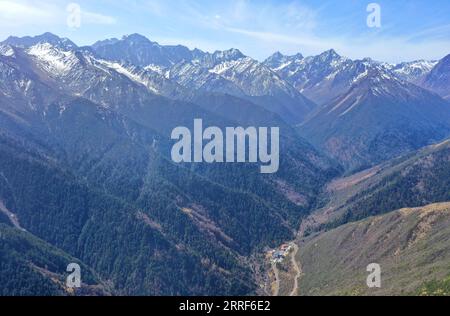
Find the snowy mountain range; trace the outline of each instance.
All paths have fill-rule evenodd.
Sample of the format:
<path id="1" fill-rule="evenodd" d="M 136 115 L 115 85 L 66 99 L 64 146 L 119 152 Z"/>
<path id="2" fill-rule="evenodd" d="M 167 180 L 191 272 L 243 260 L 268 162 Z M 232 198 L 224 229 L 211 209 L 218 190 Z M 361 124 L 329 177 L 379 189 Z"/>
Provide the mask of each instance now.
<path id="1" fill-rule="evenodd" d="M 71 41 L 46 32 L 39 36 L 22 38 L 10 37 L 0 45 L 0 53 L 3 58 L 13 59 L 25 69 L 35 68 L 54 86 L 58 86 L 60 91 L 85 98 L 108 107 L 118 108 L 126 104 L 137 104 L 156 95 L 179 101 L 196 102 L 200 96 L 211 94 L 228 95 L 242 99 L 277 115 L 289 124 L 303 126 L 299 129 L 315 145 L 327 152 L 342 163 L 356 167 L 363 161 L 371 161 L 373 153 L 361 154 L 373 139 L 379 141 L 380 135 L 400 128 L 393 123 L 397 118 L 409 127 L 405 131 L 411 136 L 421 134 L 414 145 L 405 140 L 386 149 L 373 163 L 444 137 L 447 132 L 448 103 L 433 93 L 437 93 L 444 99 L 449 97 L 449 55 L 440 61 L 418 61 L 401 63 L 396 65 L 375 61 L 369 58 L 354 60 L 341 56 L 332 49 L 316 56 L 305 57 L 301 54 L 286 56 L 277 52 L 262 63 L 235 49 L 210 53 L 181 46 L 163 46 L 138 34 L 129 35 L 122 38 L 100 41 L 89 47 L 79 47 Z M 346 135 L 367 118 L 368 123 L 342 139 L 338 135 Z M 359 139 L 362 148 L 352 143 L 360 132 L 365 137 Z"/>
<path id="2" fill-rule="evenodd" d="M 411 82 L 420 85 L 428 74 L 431 72 L 438 62 L 434 61 L 418 60 L 419 61 L 405 62 L 395 65 L 390 65 L 386 64 L 387 68 L 392 71 L 403 80 Z"/>
<path id="3" fill-rule="evenodd" d="M 372 165 L 400 155 L 405 152 L 417 149 L 444 138 L 450 133 L 449 103 L 436 94 L 397 77 L 380 65 L 375 64 L 369 67 L 364 74 L 355 79 L 349 90 L 325 105 L 310 119 L 305 122 L 300 128 L 302 132 L 312 143 L 320 147 L 337 159 L 349 169 L 356 169 Z"/>
<path id="4" fill-rule="evenodd" d="M 422 60 L 397 64 L 393 64 L 378 62 L 368 58 L 361 60 L 353 60 L 340 56 L 333 49 L 316 56 L 304 57 L 300 54 L 292 56 L 285 56 L 280 53 L 276 53 L 267 59 L 264 63 L 283 78 L 292 84 L 302 93 L 318 104 L 323 104 L 329 102 L 346 91 L 354 82 L 367 75 L 369 70 L 381 67 L 400 79 L 425 87 L 424 80 L 438 63 L 437 61 L 426 61 Z"/>

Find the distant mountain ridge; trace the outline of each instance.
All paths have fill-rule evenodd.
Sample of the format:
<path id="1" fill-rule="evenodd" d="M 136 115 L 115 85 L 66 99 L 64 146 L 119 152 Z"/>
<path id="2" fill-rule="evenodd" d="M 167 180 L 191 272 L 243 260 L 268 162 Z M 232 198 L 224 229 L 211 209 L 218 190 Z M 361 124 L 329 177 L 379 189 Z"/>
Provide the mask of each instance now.
<path id="1" fill-rule="evenodd" d="M 4 44 L 24 48 L 28 48 L 35 45 L 47 43 L 55 46 L 67 49 L 76 49 L 78 46 L 70 40 L 66 38 L 61 38 L 49 32 L 40 35 L 32 37 L 29 36 L 21 37 L 10 36 L 1 44 Z"/>
<path id="2" fill-rule="evenodd" d="M 371 59 L 353 60 L 341 56 L 332 49 L 316 56 L 304 57 L 300 54 L 286 56 L 278 52 L 261 63 L 245 55 L 237 49 L 208 53 L 197 49 L 191 50 L 183 46 L 165 46 L 151 41 L 139 34 L 126 35 L 121 39 L 102 40 L 89 47 L 78 47 L 68 39 L 62 39 L 50 33 L 38 36 L 21 38 L 11 37 L 0 45 L 0 51 L 5 58 L 19 50 L 48 75 L 54 85 L 58 85 L 69 93 L 84 96 L 95 102 L 116 106 L 139 102 L 153 95 L 189 102 L 205 94 L 223 94 L 241 98 L 278 115 L 289 124 L 301 125 L 300 130 L 314 144 L 348 167 L 356 168 L 382 161 L 448 136 L 447 106 L 443 100 L 413 85 L 418 85 L 446 96 L 447 59 L 437 62 L 418 61 L 394 65 L 378 62 Z M 385 144 L 381 135 L 392 135 L 394 130 L 401 130 L 396 136 L 397 143 Z M 396 106 L 391 108 L 394 112 L 390 113 L 387 104 L 402 104 L 403 109 Z M 358 124 L 369 120 L 363 127 Z M 426 102 L 432 102 L 432 106 L 426 106 Z M 388 123 L 379 120 L 393 120 Z"/>
<path id="3" fill-rule="evenodd" d="M 132 35 L 127 35 L 120 39 L 111 39 L 97 42 L 92 45 L 92 49 L 102 58 L 110 60 L 122 61 L 126 61 L 138 66 L 145 67 L 149 65 L 156 65 L 164 67 L 169 67 L 183 60 L 192 60 L 192 59 L 201 57 L 205 54 L 199 50 L 190 50 L 184 46 L 163 46 L 151 41 L 145 37 L 139 34 L 130 34 Z"/>
<path id="4" fill-rule="evenodd" d="M 450 135 L 450 104 L 434 93 L 399 79 L 381 66 L 377 66 L 370 69 L 353 84 L 348 92 L 326 105 L 309 120 L 300 127 L 306 137 L 315 144 L 324 149 L 348 168 L 353 169 L 370 166 L 419 148 L 443 139 Z"/>
<path id="5" fill-rule="evenodd" d="M 351 60 L 337 54 L 333 49 L 317 56 L 305 57 L 301 55 L 287 56 L 277 53 L 264 62 L 276 72 L 309 98 L 320 105 L 299 128 L 305 137 L 317 146 L 323 149 L 350 169 L 368 167 L 372 165 L 447 137 L 450 133 L 449 104 L 434 93 L 440 91 L 445 98 L 445 74 L 449 73 L 444 65 L 446 58 L 439 62 L 418 61 L 394 65 L 378 62 L 368 58 L 361 60 Z M 431 83 L 433 77 L 440 77 L 444 83 L 436 85 Z"/>
<path id="6" fill-rule="evenodd" d="M 232 49 L 210 53 L 203 52 L 197 49 L 191 50 L 183 46 L 163 46 L 151 41 L 140 35 L 135 34 L 124 37 L 120 40 L 115 39 L 96 43 L 91 47 L 99 56 L 108 60 L 122 61 L 156 71 L 187 89 L 194 89 L 204 92 L 213 92 L 228 93 L 236 96 L 248 98 L 254 102 L 264 107 L 272 107 L 272 110 L 286 119 L 294 123 L 299 123 L 315 108 L 314 104 L 303 96 L 288 83 L 279 77 L 266 66 L 251 58 L 246 56 L 236 49 Z"/>
<path id="7" fill-rule="evenodd" d="M 407 81 L 420 86 L 426 88 L 425 79 L 437 65 L 439 61 L 431 61 L 421 60 L 396 64 L 375 61 L 369 58 L 365 58 L 361 60 L 352 60 L 341 56 L 332 49 L 319 55 L 306 57 L 300 54 L 289 56 L 284 55 L 278 52 L 266 59 L 264 63 L 283 78 L 291 83 L 301 92 L 318 104 L 324 104 L 330 102 L 334 98 L 344 93 L 350 88 L 351 84 L 357 80 L 359 76 L 363 76 L 368 69 L 375 67 L 381 67 L 390 72 L 401 80 Z"/>
<path id="8" fill-rule="evenodd" d="M 450 101 L 450 55 L 448 55 L 437 63 L 435 67 L 431 71 L 424 79 L 422 85 L 427 88 L 439 94 L 446 99 Z"/>
<path id="9" fill-rule="evenodd" d="M 418 60 L 419 61 L 405 62 L 395 65 L 387 65 L 387 68 L 391 70 L 401 78 L 406 81 L 416 84 L 421 85 L 426 76 L 429 74 L 438 63 L 438 61 L 434 61 Z"/>
<path id="10" fill-rule="evenodd" d="M 49 33 L 40 36 L 27 38 L 9 38 L 2 45 L 12 45 L 24 49 L 38 57 L 44 58 L 55 53 L 53 60 L 46 60 L 60 67 L 70 67 L 70 61 L 66 59 L 73 54 L 101 67 L 106 66 L 126 76 L 139 84 L 143 84 L 154 93 L 172 98 L 189 100 L 197 89 L 200 92 L 224 93 L 246 98 L 259 105 L 273 111 L 292 123 L 301 123 L 309 113 L 315 109 L 315 104 L 306 98 L 286 81 L 282 79 L 264 65 L 244 55 L 236 49 L 206 53 L 197 49 L 191 50 L 183 46 L 163 46 L 149 40 L 143 36 L 136 34 L 125 36 L 121 39 L 114 39 L 97 42 L 91 47 L 78 47 L 65 39 L 61 39 Z"/>

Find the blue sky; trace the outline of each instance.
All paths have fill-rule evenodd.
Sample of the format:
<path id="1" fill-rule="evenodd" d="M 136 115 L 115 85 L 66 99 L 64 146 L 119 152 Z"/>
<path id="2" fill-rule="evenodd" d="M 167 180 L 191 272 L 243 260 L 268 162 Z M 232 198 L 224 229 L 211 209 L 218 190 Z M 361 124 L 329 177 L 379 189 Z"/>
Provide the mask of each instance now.
<path id="1" fill-rule="evenodd" d="M 209 51 L 237 48 L 250 56 L 262 60 L 277 50 L 287 54 L 301 53 L 305 55 L 313 55 L 333 47 L 339 54 L 354 58 L 371 57 L 378 60 L 393 62 L 421 59 L 438 59 L 450 53 L 450 1 L 446 0 L 312 0 L 114 0 L 82 0 L 68 1 L 46 0 L 0 0 L 0 40 L 12 35 L 34 35 L 49 31 L 61 36 L 68 37 L 80 45 L 91 44 L 99 39 L 120 37 L 125 34 L 139 33 L 162 44 L 180 44 Z M 367 4 L 377 2 L 381 8 L 381 28 L 368 28 L 366 21 L 368 15 Z M 72 2 L 79 4 L 82 11 L 80 28 L 67 27 L 67 5 Z"/>

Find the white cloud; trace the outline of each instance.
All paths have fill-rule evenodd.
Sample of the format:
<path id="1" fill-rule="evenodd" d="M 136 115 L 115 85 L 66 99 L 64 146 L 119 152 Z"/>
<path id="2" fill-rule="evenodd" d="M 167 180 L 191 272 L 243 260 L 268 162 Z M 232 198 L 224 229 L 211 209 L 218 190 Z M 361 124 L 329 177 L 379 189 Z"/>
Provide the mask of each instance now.
<path id="1" fill-rule="evenodd" d="M 82 10 L 81 13 L 82 23 L 91 24 L 100 24 L 109 25 L 116 24 L 117 20 L 113 17 L 101 14 Z"/>
<path id="2" fill-rule="evenodd" d="M 67 3 L 63 3 L 54 1 L 28 0 L 0 0 L 0 27 L 18 27 L 34 25 L 58 26 L 63 24 L 65 24 L 68 13 L 66 10 Z M 86 24 L 104 24 L 108 25 L 116 23 L 116 19 L 113 17 L 98 13 L 84 10 L 82 5 L 81 8 L 81 23 Z"/>
<path id="3" fill-rule="evenodd" d="M 164 15 L 165 10 L 163 5 L 157 0 L 153 0 L 149 1 L 146 1 L 145 4 L 145 9 L 158 16 L 160 16 Z"/>
<path id="4" fill-rule="evenodd" d="M 224 30 L 231 32 L 237 33 L 251 37 L 255 39 L 273 44 L 291 44 L 296 45 L 307 46 L 313 49 L 322 49 L 334 44 L 331 43 L 333 42 L 321 40 L 315 37 L 302 35 L 303 36 L 295 36 L 289 35 L 270 32 L 254 31 L 243 29 L 228 27 Z"/>
<path id="5" fill-rule="evenodd" d="M 300 32 L 310 32 L 315 29 L 317 22 L 317 12 L 310 8 L 301 4 L 297 1 L 292 1 L 287 3 L 259 2 L 250 2 L 246 0 L 235 0 L 232 4 L 230 9 L 221 14 L 223 19 L 227 24 L 223 26 L 241 29 L 250 29 L 264 31 L 274 33 L 292 34 Z"/>
<path id="6" fill-rule="evenodd" d="M 54 10 L 47 5 L 35 6 L 31 2 L 27 1 L 20 1 L 0 0 L 0 25 L 27 25 L 37 23 L 48 23 L 54 20 L 55 17 Z"/>

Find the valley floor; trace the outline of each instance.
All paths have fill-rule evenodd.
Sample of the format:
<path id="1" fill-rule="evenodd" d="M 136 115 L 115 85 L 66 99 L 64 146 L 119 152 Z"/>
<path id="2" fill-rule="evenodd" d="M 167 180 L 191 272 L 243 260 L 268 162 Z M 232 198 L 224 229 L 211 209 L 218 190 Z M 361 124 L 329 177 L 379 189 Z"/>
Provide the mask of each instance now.
<path id="1" fill-rule="evenodd" d="M 283 258 L 277 259 L 273 259 L 273 252 L 277 252 L 277 250 L 273 250 L 266 256 L 267 264 L 270 265 L 270 271 L 268 275 L 266 289 L 267 293 L 273 296 L 297 296 L 299 288 L 299 279 L 302 274 L 301 263 L 296 259 L 299 249 L 298 245 L 294 242 L 290 242 L 289 245 L 289 249 Z"/>

